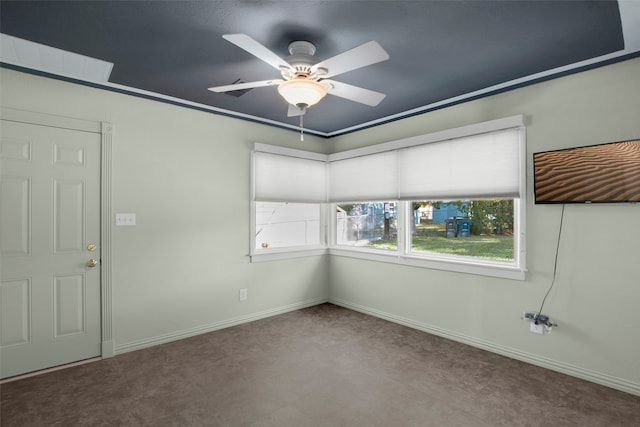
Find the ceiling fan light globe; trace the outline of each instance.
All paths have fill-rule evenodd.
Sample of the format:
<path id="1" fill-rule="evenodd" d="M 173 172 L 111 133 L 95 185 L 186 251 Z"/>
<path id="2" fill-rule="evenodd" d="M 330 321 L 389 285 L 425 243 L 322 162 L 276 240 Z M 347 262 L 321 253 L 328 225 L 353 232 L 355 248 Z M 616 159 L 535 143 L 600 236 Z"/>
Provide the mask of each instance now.
<path id="1" fill-rule="evenodd" d="M 302 78 L 297 78 L 281 83 L 278 87 L 278 91 L 283 98 L 290 104 L 297 106 L 301 104 L 305 105 L 307 107 L 317 104 L 327 93 L 327 89 L 321 84 L 313 80 Z"/>

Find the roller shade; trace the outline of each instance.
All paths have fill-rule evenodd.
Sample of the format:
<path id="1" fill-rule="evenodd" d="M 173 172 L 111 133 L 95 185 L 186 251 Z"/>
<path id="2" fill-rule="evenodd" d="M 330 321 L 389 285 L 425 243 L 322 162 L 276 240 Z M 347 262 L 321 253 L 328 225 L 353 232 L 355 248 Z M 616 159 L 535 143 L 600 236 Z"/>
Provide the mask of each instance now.
<path id="1" fill-rule="evenodd" d="M 414 199 L 418 198 L 439 199 L 497 197 L 519 197 L 520 187 L 520 155 L 519 132 L 516 128 L 508 130 L 438 142 L 403 149 L 399 151 L 399 195 L 401 199 Z"/>
<path id="2" fill-rule="evenodd" d="M 364 200 L 395 200 L 398 195 L 398 152 L 391 151 L 329 162 L 328 170 L 329 180 L 329 200 L 333 202 Z"/>
<path id="3" fill-rule="evenodd" d="M 507 197 L 521 197 L 523 173 L 524 140 L 522 127 L 518 126 L 495 131 L 431 141 L 427 141 L 430 135 L 415 137 L 407 141 L 397 141 L 366 149 L 375 151 L 364 152 L 360 149 L 342 153 L 335 159 L 320 154 L 256 143 L 253 158 L 253 192 L 255 201 L 324 202 L 373 201 L 431 199 L 461 199 Z"/>
<path id="4" fill-rule="evenodd" d="M 326 186 L 326 161 L 308 159 L 258 151 L 254 151 L 254 200 L 259 201 L 321 202 L 326 202 L 327 197 Z"/>

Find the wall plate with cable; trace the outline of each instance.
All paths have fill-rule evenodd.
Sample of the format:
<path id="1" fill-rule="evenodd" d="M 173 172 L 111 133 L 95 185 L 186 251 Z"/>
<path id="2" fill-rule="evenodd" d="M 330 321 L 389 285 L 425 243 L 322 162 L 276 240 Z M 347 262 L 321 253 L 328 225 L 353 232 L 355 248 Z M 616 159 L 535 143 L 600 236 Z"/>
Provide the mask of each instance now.
<path id="1" fill-rule="evenodd" d="M 535 334 L 544 335 L 545 330 L 543 324 L 537 324 L 533 322 L 529 322 L 530 332 Z"/>
<path id="2" fill-rule="evenodd" d="M 549 316 L 532 311 L 525 311 L 521 319 L 526 320 L 529 324 L 530 332 L 533 333 L 542 335 L 546 333 L 550 333 L 553 327 L 557 327 L 557 324 L 552 322 Z"/>

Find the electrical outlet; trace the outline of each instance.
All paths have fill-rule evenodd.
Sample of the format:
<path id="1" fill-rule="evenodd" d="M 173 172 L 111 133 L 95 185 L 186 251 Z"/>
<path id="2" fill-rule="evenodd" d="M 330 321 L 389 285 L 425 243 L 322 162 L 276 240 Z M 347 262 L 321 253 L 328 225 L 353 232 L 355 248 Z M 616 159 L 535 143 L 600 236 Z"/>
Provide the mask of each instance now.
<path id="1" fill-rule="evenodd" d="M 530 325 L 530 331 L 531 333 L 543 335 L 544 333 L 544 325 L 542 324 L 536 324 L 535 322 L 531 322 Z"/>
<path id="2" fill-rule="evenodd" d="M 248 292 L 246 288 L 243 288 L 239 290 L 239 301 L 246 301 L 248 297 Z"/>

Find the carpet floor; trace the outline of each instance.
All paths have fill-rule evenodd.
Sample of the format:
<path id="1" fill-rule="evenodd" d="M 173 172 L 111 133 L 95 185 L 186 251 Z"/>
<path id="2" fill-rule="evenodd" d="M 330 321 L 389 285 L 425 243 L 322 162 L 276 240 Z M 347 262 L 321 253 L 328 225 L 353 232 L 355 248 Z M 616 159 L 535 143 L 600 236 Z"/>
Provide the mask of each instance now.
<path id="1" fill-rule="evenodd" d="M 23 426 L 347 426 L 582 426 L 631 427 L 640 426 L 640 397 L 628 394 L 329 304 L 317 306 L 78 366 L 3 384 L 1 388 L 1 423 L 2 427 Z"/>

